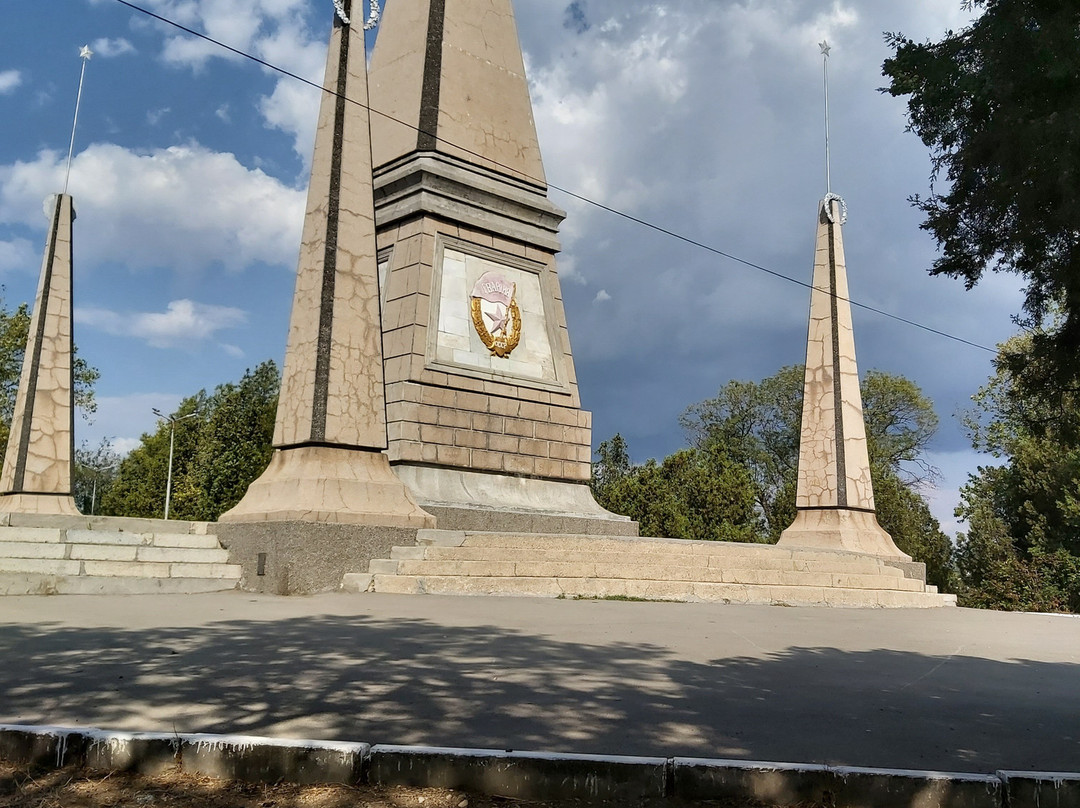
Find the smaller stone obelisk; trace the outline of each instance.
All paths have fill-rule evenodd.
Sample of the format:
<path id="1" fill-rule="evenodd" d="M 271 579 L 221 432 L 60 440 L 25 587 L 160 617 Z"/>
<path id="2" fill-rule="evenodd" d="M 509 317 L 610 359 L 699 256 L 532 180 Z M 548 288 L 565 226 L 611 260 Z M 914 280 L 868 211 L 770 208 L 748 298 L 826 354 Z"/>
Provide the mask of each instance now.
<path id="1" fill-rule="evenodd" d="M 79 514 L 73 498 L 74 408 L 72 313 L 72 278 L 73 268 L 72 225 L 75 218 L 72 198 L 67 194 L 87 63 L 94 54 L 88 45 L 80 49 L 81 68 L 63 192 L 50 200 L 50 223 L 34 309 L 30 324 L 11 428 L 0 479 L 0 512 L 75 515 Z"/>
<path id="2" fill-rule="evenodd" d="M 0 480 L 0 512 L 78 515 L 73 497 L 74 411 L 72 353 L 72 224 L 74 217 L 71 197 L 65 193 L 54 197 L 44 258 L 25 352 L 9 439 Z"/>
<path id="3" fill-rule="evenodd" d="M 911 560 L 898 549 L 877 521 L 863 415 L 841 231 L 842 201 L 830 195 L 820 205 L 807 348 L 795 522 L 782 533 L 778 545 L 842 550 Z"/>
<path id="4" fill-rule="evenodd" d="M 387 446 L 379 287 L 376 251 L 364 31 L 361 21 L 350 22 L 353 0 L 339 2 L 330 41 L 301 249 L 270 465 L 236 507 L 221 516 L 223 522 L 297 521 L 422 528 L 434 527 L 434 518 L 421 509 L 392 471 L 384 451 Z"/>
<path id="5" fill-rule="evenodd" d="M 829 43 L 823 42 L 820 49 L 824 60 L 826 172 L 827 196 L 820 202 L 809 319 L 795 521 L 780 535 L 779 546 L 810 547 L 864 553 L 910 561 L 877 522 L 855 350 L 845 259 L 841 231 L 847 211 L 842 199 L 831 192 L 831 171 L 829 149 L 828 76 Z"/>

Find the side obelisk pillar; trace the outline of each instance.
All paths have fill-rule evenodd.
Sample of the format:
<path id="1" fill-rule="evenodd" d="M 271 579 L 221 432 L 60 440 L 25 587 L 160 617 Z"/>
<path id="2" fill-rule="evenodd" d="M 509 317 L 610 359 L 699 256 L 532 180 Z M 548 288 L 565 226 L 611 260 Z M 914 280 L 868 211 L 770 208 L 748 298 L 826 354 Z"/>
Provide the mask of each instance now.
<path id="1" fill-rule="evenodd" d="M 820 205 L 810 309 L 796 503 L 798 512 L 792 525 L 783 532 L 778 544 L 787 547 L 808 547 L 864 553 L 910 561 L 877 522 L 856 358 L 844 252 L 841 233 L 842 201 L 831 193 Z"/>
<path id="2" fill-rule="evenodd" d="M 300 521 L 424 528 L 434 526 L 434 518 L 424 512 L 394 475 L 383 452 L 387 446 L 379 288 L 376 255 L 364 31 L 342 21 L 343 14 L 336 17 L 330 41 L 303 235 L 274 439 L 275 450 L 269 466 L 237 506 L 220 517 L 223 522 Z M 343 12 L 351 14 L 353 2 L 345 0 Z"/>
<path id="3" fill-rule="evenodd" d="M 73 497 L 74 411 L 72 349 L 72 226 L 74 215 L 71 196 L 65 193 L 55 197 L 36 300 L 31 320 L 11 429 L 0 480 L 0 512 L 78 515 Z"/>

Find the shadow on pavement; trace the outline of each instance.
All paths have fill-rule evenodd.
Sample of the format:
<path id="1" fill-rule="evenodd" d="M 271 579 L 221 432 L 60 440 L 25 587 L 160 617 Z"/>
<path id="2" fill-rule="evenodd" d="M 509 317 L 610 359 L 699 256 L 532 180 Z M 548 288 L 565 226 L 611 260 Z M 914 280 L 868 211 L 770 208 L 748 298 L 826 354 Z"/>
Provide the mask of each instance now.
<path id="1" fill-rule="evenodd" d="M 701 664 L 675 658 L 666 649 L 647 644 L 582 645 L 492 626 L 448 629 L 425 620 L 323 616 L 264 622 L 235 620 L 198 628 L 114 629 L 0 625 L 0 722 L 140 730 L 225 733 L 541 751 L 735 758 L 884 767 L 989 772 L 999 769 L 1080 770 L 1080 665 L 1025 661 L 997 662 L 970 656 L 940 657 L 884 650 L 847 652 L 826 648 L 794 648 L 759 659 L 738 656 Z"/>

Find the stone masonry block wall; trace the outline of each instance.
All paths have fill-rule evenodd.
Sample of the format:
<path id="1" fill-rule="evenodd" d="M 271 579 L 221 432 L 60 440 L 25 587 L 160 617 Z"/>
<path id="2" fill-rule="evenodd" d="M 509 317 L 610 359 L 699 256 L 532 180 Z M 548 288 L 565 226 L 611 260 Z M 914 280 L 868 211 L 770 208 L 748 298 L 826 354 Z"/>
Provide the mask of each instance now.
<path id="1" fill-rule="evenodd" d="M 581 409 L 565 315 L 553 254 L 474 228 L 446 223 L 429 216 L 389 226 L 379 233 L 380 246 L 394 246 L 386 274 L 383 311 L 389 454 L 391 462 L 420 463 L 524 476 L 581 482 L 589 480 L 591 469 L 591 414 Z M 440 236 L 542 265 L 541 283 L 554 301 L 549 311 L 561 385 L 534 385 L 508 377 L 484 378 L 479 374 L 456 373 L 430 364 L 429 338 L 437 292 L 437 244 Z"/>

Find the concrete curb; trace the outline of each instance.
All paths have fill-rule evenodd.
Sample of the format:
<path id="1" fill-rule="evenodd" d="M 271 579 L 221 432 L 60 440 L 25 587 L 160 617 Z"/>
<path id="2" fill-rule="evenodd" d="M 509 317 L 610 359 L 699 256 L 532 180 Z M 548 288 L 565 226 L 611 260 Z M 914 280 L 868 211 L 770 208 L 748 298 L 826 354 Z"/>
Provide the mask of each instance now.
<path id="1" fill-rule="evenodd" d="M 91 729 L 0 724 L 0 758 L 14 763 L 53 766 L 77 765 L 92 769 L 152 774 L 173 768 L 197 775 L 256 782 L 331 783 L 445 788 L 527 800 L 571 799 L 594 803 L 662 805 L 665 801 L 751 799 L 780 804 L 812 802 L 847 808 L 1080 808 L 1080 773 L 998 771 L 995 775 L 914 771 L 710 759 L 552 754 L 490 750 L 415 747 L 218 735 L 115 732 Z"/>

